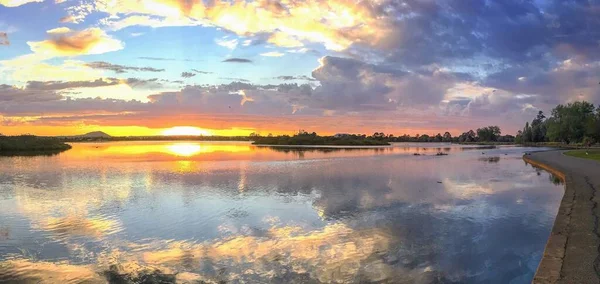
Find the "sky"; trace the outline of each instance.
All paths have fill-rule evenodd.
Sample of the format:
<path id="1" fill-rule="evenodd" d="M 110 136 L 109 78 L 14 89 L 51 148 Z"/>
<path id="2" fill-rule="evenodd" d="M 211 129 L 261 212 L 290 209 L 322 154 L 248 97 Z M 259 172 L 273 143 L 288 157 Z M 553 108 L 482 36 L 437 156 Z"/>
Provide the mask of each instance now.
<path id="1" fill-rule="evenodd" d="M 163 0 L 0 0 L 0 134 L 73 135 L 100 130 L 112 135 L 159 135 L 175 127 L 194 127 L 199 133 L 216 135 L 291 134 L 301 129 L 322 134 L 346 133 L 433 134 L 449 131 L 454 135 L 486 125 L 499 125 L 505 134 L 513 134 L 541 110 L 547 113 L 556 105 L 580 100 L 600 104 L 600 1 L 454 0 L 275 1 Z"/>

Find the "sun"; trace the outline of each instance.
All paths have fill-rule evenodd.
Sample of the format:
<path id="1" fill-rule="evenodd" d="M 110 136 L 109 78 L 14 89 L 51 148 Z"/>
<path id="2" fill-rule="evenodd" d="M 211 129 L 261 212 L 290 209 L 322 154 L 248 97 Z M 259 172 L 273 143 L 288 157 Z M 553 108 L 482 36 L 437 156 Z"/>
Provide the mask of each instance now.
<path id="1" fill-rule="evenodd" d="M 212 134 L 208 131 L 197 127 L 185 126 L 176 126 L 178 127 L 173 127 L 165 130 L 161 132 L 162 135 L 169 136 L 209 136 Z"/>

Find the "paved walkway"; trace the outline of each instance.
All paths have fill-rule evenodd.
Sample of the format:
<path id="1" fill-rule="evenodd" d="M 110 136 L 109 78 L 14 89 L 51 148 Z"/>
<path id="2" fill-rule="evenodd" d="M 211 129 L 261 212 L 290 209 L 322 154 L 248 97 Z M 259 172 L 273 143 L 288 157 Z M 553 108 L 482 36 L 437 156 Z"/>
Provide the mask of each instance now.
<path id="1" fill-rule="evenodd" d="M 600 194 L 596 190 L 600 190 L 600 162 L 563 155 L 563 151 L 535 152 L 524 156 L 525 161 L 546 169 L 564 178 L 566 183 L 564 196 L 542 259 L 532 283 L 600 283 L 600 258 L 599 254 L 600 238 L 600 232 L 598 226 L 600 211 L 598 204 L 600 200 Z"/>

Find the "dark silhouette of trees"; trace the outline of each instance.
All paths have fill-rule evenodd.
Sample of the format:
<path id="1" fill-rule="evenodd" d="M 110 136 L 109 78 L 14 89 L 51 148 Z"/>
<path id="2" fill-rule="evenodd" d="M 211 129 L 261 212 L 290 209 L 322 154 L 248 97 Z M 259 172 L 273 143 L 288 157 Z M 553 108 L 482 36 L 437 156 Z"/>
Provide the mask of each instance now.
<path id="1" fill-rule="evenodd" d="M 478 128 L 477 131 L 477 135 L 479 139 L 479 141 L 488 142 L 496 142 L 501 134 L 501 129 L 497 126 L 487 126 L 489 127 Z"/>
<path id="2" fill-rule="evenodd" d="M 453 137 L 452 136 L 449 132 L 445 132 L 442 139 L 443 142 L 452 142 Z"/>
<path id="3" fill-rule="evenodd" d="M 469 131 L 462 133 L 458 138 L 458 142 L 462 143 L 465 142 L 476 142 L 476 134 L 473 130 L 469 130 Z"/>

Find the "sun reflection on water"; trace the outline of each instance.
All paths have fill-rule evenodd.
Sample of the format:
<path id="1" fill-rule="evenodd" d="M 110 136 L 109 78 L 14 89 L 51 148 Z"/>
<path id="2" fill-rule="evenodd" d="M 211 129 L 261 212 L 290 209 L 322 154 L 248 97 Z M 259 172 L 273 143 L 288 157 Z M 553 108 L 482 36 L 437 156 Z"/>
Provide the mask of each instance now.
<path id="1" fill-rule="evenodd" d="M 166 148 L 167 148 L 169 153 L 179 156 L 183 156 L 187 157 L 195 155 L 201 152 L 202 151 L 202 147 L 201 146 L 197 144 L 187 143 L 177 143 L 179 144 L 175 144 L 167 145 Z"/>

